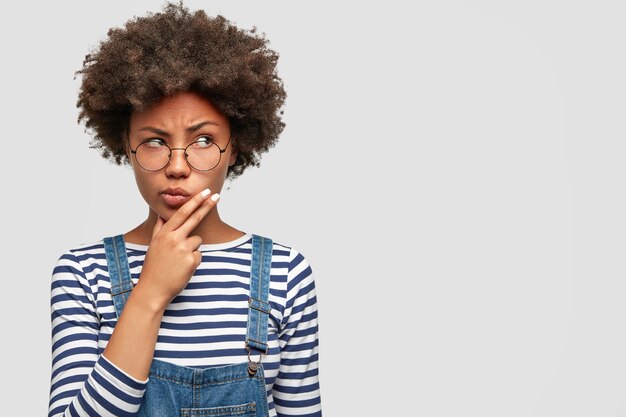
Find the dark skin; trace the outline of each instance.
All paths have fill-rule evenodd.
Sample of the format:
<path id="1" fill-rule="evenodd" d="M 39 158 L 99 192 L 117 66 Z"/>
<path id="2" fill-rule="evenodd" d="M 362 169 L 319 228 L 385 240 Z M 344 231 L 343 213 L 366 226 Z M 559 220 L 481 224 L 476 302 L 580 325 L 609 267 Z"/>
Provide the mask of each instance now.
<path id="1" fill-rule="evenodd" d="M 190 92 L 178 94 L 164 99 L 145 111 L 133 113 L 130 120 L 130 145 L 132 149 L 146 139 L 158 137 L 163 139 L 172 147 L 184 147 L 202 134 L 210 134 L 220 149 L 226 147 L 226 152 L 222 154 L 219 165 L 210 171 L 204 172 L 193 169 L 186 162 L 182 151 L 174 150 L 169 164 L 160 171 L 150 172 L 138 166 L 133 156 L 127 150 L 133 169 L 139 190 L 149 208 L 147 220 L 125 234 L 126 242 L 149 245 L 152 231 L 159 216 L 167 221 L 176 210 L 164 204 L 158 193 L 169 187 L 181 187 L 193 195 L 208 187 L 212 193 L 220 193 L 226 178 L 228 166 L 233 165 L 236 159 L 236 153 L 228 142 L 230 131 L 228 120 L 215 106 L 199 94 Z M 245 233 L 221 221 L 217 206 L 209 213 L 192 233 L 201 237 L 203 243 L 221 243 L 231 241 L 240 237 Z M 189 126 L 206 121 L 214 123 L 205 125 L 194 132 L 186 132 Z M 168 136 L 155 133 L 150 127 L 167 132 Z"/>
<path id="2" fill-rule="evenodd" d="M 201 262 L 202 256 L 198 249 L 202 243 L 221 243 L 237 239 L 245 234 L 220 220 L 217 205 L 229 164 L 234 163 L 236 156 L 229 146 L 214 170 L 203 172 L 195 170 L 187 164 L 182 151 L 173 150 L 170 162 L 163 170 L 149 172 L 137 165 L 133 156 L 133 168 L 139 190 L 149 207 L 148 219 L 125 235 L 126 242 L 149 245 L 138 282 L 128 299 L 103 355 L 118 367 L 136 379 L 143 381 L 147 379 L 162 318 L 166 308 L 174 297 L 182 291 Z M 184 147 L 202 135 L 210 135 L 222 149 L 226 146 L 230 133 L 227 118 L 206 99 L 195 93 L 182 93 L 164 99 L 145 111 L 131 114 L 129 144 L 133 150 L 143 140 L 156 137 L 162 138 L 172 147 Z M 159 192 L 170 187 L 182 187 L 190 193 L 190 197 L 178 207 L 169 206 Z"/>
<path id="3" fill-rule="evenodd" d="M 286 92 L 276 71 L 279 55 L 270 46 L 264 34 L 238 27 L 220 15 L 213 17 L 200 10 L 192 11 L 180 4 L 167 3 L 161 12 L 131 18 L 121 27 L 112 28 L 98 48 L 85 56 L 82 69 L 76 72 L 82 77 L 77 106 L 80 110 L 78 120 L 85 123 L 93 133 L 93 143 L 102 156 L 119 166 L 131 161 L 125 155 L 120 134 L 127 129 L 127 112 L 129 108 L 138 109 L 155 102 L 164 96 L 170 96 L 187 89 L 205 92 L 210 100 L 227 114 L 237 134 L 236 141 L 239 154 L 229 169 L 229 176 L 232 180 L 242 174 L 246 168 L 260 165 L 260 156 L 274 146 L 285 125 L 282 120 L 282 108 L 286 98 Z M 144 238 L 150 237 L 144 230 Z"/>

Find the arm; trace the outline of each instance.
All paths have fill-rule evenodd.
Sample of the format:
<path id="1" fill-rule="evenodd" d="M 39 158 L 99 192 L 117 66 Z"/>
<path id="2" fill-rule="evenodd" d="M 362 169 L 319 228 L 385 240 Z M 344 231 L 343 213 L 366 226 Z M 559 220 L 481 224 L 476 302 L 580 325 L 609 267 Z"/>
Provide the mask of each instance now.
<path id="1" fill-rule="evenodd" d="M 70 251 L 60 258 L 53 272 L 51 295 L 52 329 L 52 368 L 49 417 L 61 415 L 82 416 L 131 416 L 137 413 L 147 385 L 149 371 L 163 314 L 168 304 L 186 285 L 203 258 L 198 249 L 203 240 L 200 236 L 190 234 L 210 210 L 218 203 L 219 193 L 209 198 L 210 189 L 204 189 L 184 204 L 166 221 L 159 216 L 153 227 L 152 236 L 139 280 L 128 299 L 102 355 L 98 356 L 98 346 L 99 320 L 90 286 L 75 255 Z"/>
<path id="2" fill-rule="evenodd" d="M 279 371 L 273 387 L 273 394 L 275 406 L 278 416 L 321 416 L 321 407 L 318 374 L 318 338 L 317 305 L 315 286 L 311 268 L 305 258 L 299 253 L 292 249 L 287 284 L 287 298 L 284 316 L 279 335 L 279 342 L 281 349 L 281 358 Z"/>
<path id="3" fill-rule="evenodd" d="M 103 356 L 98 354 L 98 336 L 100 325 L 95 306 L 95 300 L 88 281 L 77 258 L 72 252 L 68 251 L 60 257 L 52 273 L 51 294 L 52 364 L 50 395 L 48 416 L 115 416 L 136 414 L 146 388 L 147 380 L 139 380 L 124 372 Z"/>

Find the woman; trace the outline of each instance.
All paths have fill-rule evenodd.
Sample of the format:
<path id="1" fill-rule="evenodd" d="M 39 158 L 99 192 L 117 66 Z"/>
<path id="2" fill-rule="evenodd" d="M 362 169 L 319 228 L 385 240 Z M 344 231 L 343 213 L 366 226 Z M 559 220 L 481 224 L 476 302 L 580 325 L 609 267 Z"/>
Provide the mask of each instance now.
<path id="1" fill-rule="evenodd" d="M 59 259 L 52 275 L 51 300 L 52 322 L 52 367 L 49 416 L 192 415 L 246 416 L 321 415 L 317 362 L 318 335 L 315 287 L 311 268 L 301 253 L 292 248 L 240 230 L 222 221 L 218 212 L 219 193 L 226 179 L 238 177 L 275 143 L 284 126 L 280 116 L 286 94 L 275 70 L 278 55 L 267 47 L 267 39 L 235 27 L 222 17 L 211 18 L 201 11 L 191 13 L 181 5 L 166 4 L 163 12 L 129 20 L 123 28 L 111 29 L 97 51 L 85 57 L 78 103 L 80 118 L 94 134 L 94 145 L 106 159 L 131 164 L 138 188 L 150 211 L 146 220 L 130 231 L 69 249 Z M 124 198 L 108 190 L 106 198 Z"/>

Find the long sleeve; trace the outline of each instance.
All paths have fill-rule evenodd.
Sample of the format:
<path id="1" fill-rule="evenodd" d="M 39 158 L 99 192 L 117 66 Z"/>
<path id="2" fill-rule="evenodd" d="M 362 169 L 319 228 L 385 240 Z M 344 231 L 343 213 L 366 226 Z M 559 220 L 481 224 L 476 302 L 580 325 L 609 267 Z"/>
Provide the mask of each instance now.
<path id="1" fill-rule="evenodd" d="M 59 258 L 52 273 L 51 298 L 52 361 L 48 417 L 69 416 L 136 416 L 148 382 L 137 380 L 124 372 L 102 355 L 98 355 L 98 337 L 100 322 L 96 310 L 95 297 L 78 259 L 72 251 L 68 251 Z"/>
<path id="2" fill-rule="evenodd" d="M 275 406 L 278 416 L 321 416 L 321 407 L 318 370 L 318 321 L 316 293 L 312 270 L 306 259 L 298 252 L 292 249 L 290 255 L 290 262 L 287 280 L 287 300 L 279 337 L 279 344 L 281 348 L 281 354 L 279 371 L 273 387 L 273 394 Z"/>

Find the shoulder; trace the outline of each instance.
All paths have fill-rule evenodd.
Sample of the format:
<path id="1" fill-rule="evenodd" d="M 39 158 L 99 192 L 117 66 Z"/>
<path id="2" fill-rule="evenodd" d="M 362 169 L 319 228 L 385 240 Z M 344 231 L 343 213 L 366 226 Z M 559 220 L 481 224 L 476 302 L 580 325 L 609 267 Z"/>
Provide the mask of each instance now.
<path id="1" fill-rule="evenodd" d="M 281 266 L 285 268 L 287 272 L 287 290 L 290 291 L 296 288 L 314 286 L 313 271 L 306 256 L 298 249 L 291 245 L 281 242 L 273 241 L 273 247 L 272 252 L 273 256 L 272 263 L 272 267 Z"/>
<path id="2" fill-rule="evenodd" d="M 67 248 L 64 254 L 73 254 L 76 256 L 81 256 L 91 254 L 102 253 L 104 250 L 104 239 L 102 238 L 98 240 L 94 240 L 82 243 L 77 244 Z"/>
<path id="3" fill-rule="evenodd" d="M 52 272 L 51 279 L 51 293 L 53 306 L 56 301 L 65 300 L 68 296 L 74 299 L 86 296 L 87 301 L 94 303 L 94 295 L 97 291 L 93 277 L 93 270 L 100 268 L 104 260 L 104 249 L 102 240 L 97 240 L 75 245 L 66 249 L 58 258 Z"/>
<path id="4" fill-rule="evenodd" d="M 68 248 L 58 257 L 53 270 L 53 277 L 62 277 L 69 272 L 79 278 L 85 278 L 85 272 L 91 270 L 95 264 L 102 264 L 105 258 L 103 238 L 101 239 L 77 244 Z"/>
<path id="5" fill-rule="evenodd" d="M 76 262 L 81 262 L 89 260 L 91 258 L 97 258 L 104 255 L 104 244 L 103 239 L 80 243 L 68 248 L 63 252 L 59 258 L 59 261 L 64 260 L 68 260 Z"/>
<path id="6" fill-rule="evenodd" d="M 301 251 L 292 246 L 275 240 L 271 238 L 273 243 L 272 248 L 273 262 L 279 261 L 284 262 L 290 271 L 299 267 L 302 268 L 310 268 L 310 266 L 307 259 Z M 249 244 L 252 245 L 252 239 L 250 239 Z"/>
<path id="7" fill-rule="evenodd" d="M 272 270 L 276 266 L 277 260 L 277 253 L 280 253 L 280 266 L 284 267 L 285 274 L 282 281 L 283 313 L 280 328 L 284 330 L 291 326 L 287 323 L 294 323 L 300 321 L 305 322 L 315 317 L 317 306 L 316 286 L 313 271 L 307 258 L 298 248 L 282 242 L 273 241 L 273 249 Z"/>

